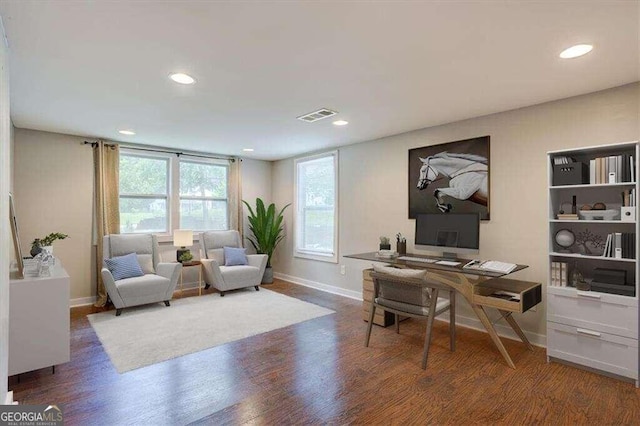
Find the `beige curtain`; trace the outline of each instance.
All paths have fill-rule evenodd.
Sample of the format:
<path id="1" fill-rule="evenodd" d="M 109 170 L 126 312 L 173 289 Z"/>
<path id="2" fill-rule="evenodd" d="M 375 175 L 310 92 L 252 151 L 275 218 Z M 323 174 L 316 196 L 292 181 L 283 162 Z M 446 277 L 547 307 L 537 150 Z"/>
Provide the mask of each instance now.
<path id="1" fill-rule="evenodd" d="M 104 307 L 108 298 L 101 276 L 101 270 L 103 263 L 103 235 L 119 233 L 120 224 L 119 211 L 119 146 L 115 144 L 109 144 L 103 141 L 99 141 L 93 145 L 94 153 L 94 195 L 95 199 L 94 210 L 94 242 L 96 246 L 97 289 L 95 306 Z"/>
<path id="2" fill-rule="evenodd" d="M 230 229 L 238 230 L 243 242 L 243 214 L 242 193 L 241 170 L 241 166 L 242 160 L 239 158 L 235 158 L 230 161 L 229 192 L 229 204 L 230 218 L 229 225 Z"/>

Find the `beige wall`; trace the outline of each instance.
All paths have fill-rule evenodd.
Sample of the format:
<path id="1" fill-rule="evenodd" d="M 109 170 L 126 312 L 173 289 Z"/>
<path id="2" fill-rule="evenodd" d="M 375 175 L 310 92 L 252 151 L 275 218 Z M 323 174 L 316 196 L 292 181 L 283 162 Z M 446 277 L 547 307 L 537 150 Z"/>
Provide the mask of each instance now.
<path id="1" fill-rule="evenodd" d="M 16 129 L 14 177 L 16 214 L 19 224 L 23 255 L 28 255 L 31 243 L 35 238 L 44 236 L 52 232 L 68 233 L 69 239 L 54 242 L 54 255 L 60 259 L 71 279 L 71 299 L 91 296 L 93 289 L 91 285 L 93 273 L 90 267 L 92 260 L 93 169 L 92 149 L 83 144 L 84 138 L 80 137 L 23 129 Z"/>
<path id="2" fill-rule="evenodd" d="M 94 253 L 92 244 L 93 190 L 93 164 L 91 148 L 82 143 L 87 138 L 23 129 L 15 129 L 15 162 L 14 169 L 16 212 L 19 222 L 23 252 L 27 254 L 30 249 L 30 242 L 35 238 L 53 232 L 69 233 L 70 238 L 54 242 L 54 255 L 59 257 L 71 278 L 71 297 L 74 303 L 85 303 L 95 295 Z M 242 165 L 242 191 L 248 197 L 270 198 L 271 179 L 270 162 L 247 160 Z M 176 249 L 166 237 L 161 245 L 162 260 L 175 261 Z M 185 283 L 195 282 L 197 270 L 193 267 L 184 276 Z M 197 257 L 198 249 L 197 244 L 194 248 Z"/>
<path id="3" fill-rule="evenodd" d="M 413 251 L 414 220 L 408 220 L 407 167 L 408 149 L 486 135 L 491 135 L 490 158 L 491 177 L 490 202 L 491 221 L 481 224 L 481 249 L 479 258 L 500 260 L 531 265 L 517 275 L 522 279 L 545 283 L 547 263 L 547 177 L 546 152 L 551 150 L 635 140 L 640 139 L 639 114 L 640 84 L 636 83 L 596 93 L 406 133 L 373 141 L 340 148 L 339 185 L 339 255 L 377 250 L 379 235 L 394 236 L 398 231 L 408 236 L 408 251 Z M 293 258 L 292 210 L 288 210 L 286 216 L 287 238 L 279 248 L 274 265 L 275 271 L 313 285 L 337 287 L 340 292 L 354 295 L 361 291 L 361 272 L 369 263 L 340 257 L 340 264 L 346 265 L 346 275 L 340 275 L 340 265 Z M 273 163 L 273 199 L 279 206 L 293 201 L 293 159 Z M 535 312 L 525 314 L 519 320 L 527 331 L 541 335 L 546 334 L 544 302 Z M 461 302 L 460 315 L 472 318 L 472 314 L 465 302 Z"/>
<path id="4" fill-rule="evenodd" d="M 242 199 L 248 202 L 252 207 L 255 206 L 255 200 L 259 197 L 267 204 L 271 203 L 272 195 L 271 190 L 272 186 L 271 175 L 272 162 L 247 159 L 243 159 L 242 168 Z M 248 212 L 246 206 L 243 205 L 244 212 L 243 219 L 243 228 L 245 237 L 244 244 L 248 253 L 255 253 L 255 249 L 252 245 L 246 238 L 250 233 L 247 217 Z"/>

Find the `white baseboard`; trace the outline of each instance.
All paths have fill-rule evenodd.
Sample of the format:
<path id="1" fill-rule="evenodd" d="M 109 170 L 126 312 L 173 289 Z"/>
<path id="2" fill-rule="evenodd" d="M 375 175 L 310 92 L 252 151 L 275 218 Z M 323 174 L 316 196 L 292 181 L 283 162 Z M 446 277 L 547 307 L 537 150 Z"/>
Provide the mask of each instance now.
<path id="1" fill-rule="evenodd" d="M 361 292 L 349 290 L 285 274 L 274 272 L 274 277 L 295 284 L 342 296 L 361 301 L 363 300 Z M 456 314 L 456 325 L 458 325 L 480 331 L 488 334 L 478 318 L 463 316 Z M 494 324 L 497 333 L 502 337 L 520 341 L 519 337 L 515 333 L 510 326 L 501 324 Z M 547 336 L 523 330 L 525 335 L 532 345 L 542 347 L 546 347 L 546 337 Z M 448 322 L 448 315 L 443 315 L 437 319 Z"/>
<path id="2" fill-rule="evenodd" d="M 288 282 L 320 290 L 326 292 L 361 301 L 363 300 L 361 292 L 349 290 L 338 287 L 309 280 L 280 273 L 274 272 L 274 277 Z"/>
<path id="3" fill-rule="evenodd" d="M 72 299 L 70 301 L 70 308 L 92 305 L 96 302 L 96 297 L 92 296 L 93 297 L 87 297 Z"/>

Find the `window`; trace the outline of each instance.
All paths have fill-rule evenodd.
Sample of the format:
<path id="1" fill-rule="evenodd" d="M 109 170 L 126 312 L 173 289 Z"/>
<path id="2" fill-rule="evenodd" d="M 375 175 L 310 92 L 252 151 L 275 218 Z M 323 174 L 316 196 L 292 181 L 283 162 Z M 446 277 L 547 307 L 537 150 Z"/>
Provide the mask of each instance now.
<path id="1" fill-rule="evenodd" d="M 338 153 L 336 151 L 315 156 L 302 158 L 295 161 L 295 176 L 296 186 L 295 209 L 295 256 L 337 263 L 338 259 L 337 253 L 338 205 L 337 187 L 338 177 Z"/>
<path id="2" fill-rule="evenodd" d="M 121 154 L 119 171 L 120 233 L 143 232 L 168 232 L 169 220 L 168 210 L 169 196 L 169 158 Z"/>
<path id="3" fill-rule="evenodd" d="M 228 210 L 227 187 L 228 166 L 200 162 L 180 161 L 180 228 L 184 229 L 209 230 L 223 230 L 228 229 Z"/>
<path id="4" fill-rule="evenodd" d="M 169 154 L 138 154 L 133 150 L 122 149 L 120 156 L 119 182 L 120 192 L 120 233 L 171 233 L 173 229 L 212 230 L 229 230 L 229 207 L 228 187 L 229 167 L 227 163 L 211 160 L 189 160 Z"/>

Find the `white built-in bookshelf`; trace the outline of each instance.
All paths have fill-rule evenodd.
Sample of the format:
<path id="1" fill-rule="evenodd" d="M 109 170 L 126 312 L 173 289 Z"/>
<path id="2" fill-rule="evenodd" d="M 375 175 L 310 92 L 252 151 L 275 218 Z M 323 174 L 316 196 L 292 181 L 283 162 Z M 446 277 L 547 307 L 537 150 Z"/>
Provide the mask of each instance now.
<path id="1" fill-rule="evenodd" d="M 639 143 L 631 142 L 548 152 L 548 202 L 549 260 L 547 294 L 547 360 L 561 360 L 632 380 L 639 386 L 639 292 L 638 232 L 639 228 L 636 197 L 638 193 L 638 169 Z M 572 275 L 576 267 L 584 279 L 577 289 L 573 286 Z M 563 247 L 556 242 L 556 235 L 561 231 L 562 237 Z M 572 234 L 576 242 L 568 248 L 566 243 Z M 580 213 L 582 206 L 592 208 L 592 213 Z M 571 215 L 575 196 L 577 217 Z M 593 207 L 602 207 L 602 203 L 607 208 L 593 212 Z"/>

